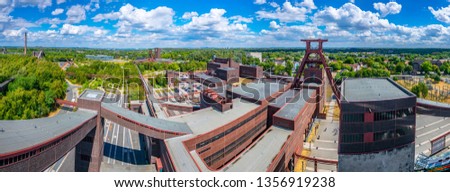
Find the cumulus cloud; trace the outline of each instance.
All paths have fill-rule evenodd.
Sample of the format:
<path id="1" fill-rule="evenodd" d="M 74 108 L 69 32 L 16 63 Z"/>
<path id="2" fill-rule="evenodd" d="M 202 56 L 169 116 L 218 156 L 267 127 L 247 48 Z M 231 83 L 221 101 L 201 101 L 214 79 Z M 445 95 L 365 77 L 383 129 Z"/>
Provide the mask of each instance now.
<path id="1" fill-rule="evenodd" d="M 92 18 L 95 22 L 99 22 L 105 20 L 118 20 L 117 24 L 114 26 L 118 28 L 118 33 L 122 33 L 129 34 L 132 30 L 147 31 L 162 31 L 170 29 L 173 24 L 173 17 L 176 13 L 170 8 L 165 6 L 161 6 L 154 9 L 148 11 L 144 9 L 137 8 L 129 4 L 125 4 L 127 5 L 122 6 L 118 12 L 113 12 L 106 14 L 99 14 Z"/>
<path id="2" fill-rule="evenodd" d="M 233 20 L 233 23 L 251 23 L 253 22 L 253 18 L 244 17 L 239 15 L 235 16 L 233 16 L 228 19 Z"/>
<path id="3" fill-rule="evenodd" d="M 266 0 L 255 0 L 254 3 L 255 4 L 259 4 L 259 5 L 267 3 L 266 2 Z"/>
<path id="4" fill-rule="evenodd" d="M 6 30 L 1 33 L 6 37 L 20 37 L 26 32 L 28 31 L 24 28 L 22 28 L 18 30 Z"/>
<path id="5" fill-rule="evenodd" d="M 401 9 L 402 9 L 402 5 L 395 2 L 390 2 L 385 4 L 380 2 L 373 4 L 375 10 L 378 10 L 381 14 L 382 17 L 384 17 L 390 14 L 396 14 L 400 13 Z"/>
<path id="6" fill-rule="evenodd" d="M 214 38 L 218 38 L 225 39 L 231 36 L 236 36 L 237 34 L 244 33 L 248 31 L 248 27 L 245 23 L 251 22 L 253 20 L 251 18 L 247 18 L 240 16 L 235 16 L 228 18 L 224 16 L 226 10 L 222 9 L 212 8 L 209 13 L 205 13 L 198 16 L 192 17 L 190 22 L 178 28 L 176 32 L 182 35 L 184 39 L 191 40 L 196 40 Z"/>
<path id="7" fill-rule="evenodd" d="M 56 0 L 56 2 L 58 5 L 66 2 L 66 0 Z"/>
<path id="8" fill-rule="evenodd" d="M 317 7 L 315 5 L 313 0 L 304 0 L 304 1 L 300 3 L 296 3 L 297 6 L 301 6 L 306 7 L 310 9 L 317 9 Z"/>
<path id="9" fill-rule="evenodd" d="M 279 26 L 276 21 L 271 21 L 269 27 L 273 29 L 279 29 L 280 28 L 280 24 Z"/>
<path id="10" fill-rule="evenodd" d="M 341 8 L 328 7 L 315 13 L 314 18 L 314 22 L 319 25 L 323 25 L 327 27 L 333 27 L 339 29 L 350 31 L 372 30 L 381 31 L 386 30 L 394 26 L 388 20 L 380 18 L 378 13 L 374 13 L 369 11 L 364 11 L 355 5 L 351 3 L 345 3 Z"/>
<path id="11" fill-rule="evenodd" d="M 58 8 L 51 12 L 52 15 L 58 15 L 63 13 L 64 11 L 64 9 Z"/>
<path id="12" fill-rule="evenodd" d="M 434 8 L 430 7 L 428 7 L 428 8 L 436 19 L 441 22 L 443 22 L 449 24 L 450 22 L 450 5 L 446 7 L 442 7 L 439 9 L 435 10 Z"/>
<path id="13" fill-rule="evenodd" d="M 280 7 L 280 5 L 275 2 L 270 2 L 269 4 L 271 7 L 276 8 Z"/>
<path id="14" fill-rule="evenodd" d="M 109 32 L 107 31 L 97 27 L 93 27 L 85 25 L 78 25 L 64 24 L 60 30 L 60 34 L 65 35 L 83 35 L 89 32 L 93 33 L 95 35 L 105 35 Z"/>
<path id="15" fill-rule="evenodd" d="M 74 5 L 69 8 L 66 13 L 67 17 L 66 22 L 69 23 L 74 24 L 79 23 L 84 20 L 86 19 L 86 12 L 83 6 L 81 5 Z"/>
<path id="16" fill-rule="evenodd" d="M 257 18 L 260 19 L 265 19 L 278 20 L 281 22 L 290 22 L 305 21 L 307 17 L 307 15 L 306 15 L 309 11 L 306 7 L 294 6 L 288 1 L 284 2 L 282 7 L 275 8 L 277 9 L 273 11 L 269 11 L 261 10 L 256 12 Z"/>
<path id="17" fill-rule="evenodd" d="M 99 9 L 100 7 L 100 5 L 99 0 L 91 0 L 89 4 L 88 4 L 83 7 L 88 11 L 92 11 L 93 12 Z"/>
<path id="18" fill-rule="evenodd" d="M 264 41 L 272 42 L 276 41 L 277 42 L 282 42 L 286 45 L 298 46 L 300 44 L 299 41 L 299 35 L 301 35 L 301 38 L 312 38 L 316 37 L 317 32 L 321 31 L 315 26 L 311 25 L 305 25 L 283 26 L 276 24 L 276 22 L 271 22 L 270 27 L 275 29 L 276 28 L 278 30 L 269 31 L 271 30 L 261 30 L 260 35 L 266 40 Z"/>
<path id="19" fill-rule="evenodd" d="M 12 3 L 13 6 L 24 7 L 29 7 L 27 6 L 34 7 L 38 6 L 37 7 L 42 10 L 52 5 L 52 0 L 16 0 L 12 1 Z"/>
<path id="20" fill-rule="evenodd" d="M 198 13 L 196 12 L 185 12 L 182 17 L 184 19 L 190 19 L 195 16 L 198 16 Z"/>

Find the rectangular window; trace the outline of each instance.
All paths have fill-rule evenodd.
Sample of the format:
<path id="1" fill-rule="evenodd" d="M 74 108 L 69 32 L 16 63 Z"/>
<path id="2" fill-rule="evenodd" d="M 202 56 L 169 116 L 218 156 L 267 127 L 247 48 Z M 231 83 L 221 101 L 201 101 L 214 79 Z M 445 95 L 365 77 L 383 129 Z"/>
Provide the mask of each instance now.
<path id="1" fill-rule="evenodd" d="M 395 132 L 391 130 L 390 131 L 380 132 L 374 133 L 374 141 L 380 141 L 392 139 L 395 137 Z"/>
<path id="2" fill-rule="evenodd" d="M 364 114 L 362 113 L 360 114 L 344 114 L 343 117 L 343 122 L 363 122 L 364 120 Z"/>
<path id="3" fill-rule="evenodd" d="M 342 143 L 361 143 L 364 141 L 364 137 L 363 134 L 352 134 L 348 135 L 343 135 L 342 138 Z"/>

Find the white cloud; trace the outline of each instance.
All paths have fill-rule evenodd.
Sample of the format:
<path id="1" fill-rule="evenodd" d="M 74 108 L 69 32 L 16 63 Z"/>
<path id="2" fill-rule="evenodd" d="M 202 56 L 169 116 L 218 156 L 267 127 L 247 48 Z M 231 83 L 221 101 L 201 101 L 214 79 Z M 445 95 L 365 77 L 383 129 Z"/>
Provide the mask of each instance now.
<path id="1" fill-rule="evenodd" d="M 26 7 L 31 6 L 29 7 L 33 7 L 37 6 L 40 9 L 42 10 L 52 5 L 52 0 L 14 0 L 12 5 L 15 6 Z"/>
<path id="2" fill-rule="evenodd" d="M 253 18 L 249 18 L 238 15 L 237 16 L 233 16 L 228 19 L 233 20 L 233 23 L 251 23 L 253 22 Z"/>
<path id="3" fill-rule="evenodd" d="M 64 11 L 64 9 L 58 8 L 51 12 L 52 15 L 58 15 L 63 13 Z"/>
<path id="4" fill-rule="evenodd" d="M 438 21 L 443 22 L 449 24 L 450 22 L 450 5 L 446 7 L 441 7 L 441 8 L 437 10 L 433 9 L 435 8 L 429 7 L 428 8 L 434 16 Z"/>
<path id="5" fill-rule="evenodd" d="M 355 0 L 349 0 L 349 2 L 354 3 L 355 3 Z"/>
<path id="6" fill-rule="evenodd" d="M 373 4 L 375 10 L 378 10 L 381 14 L 382 17 L 384 17 L 388 15 L 389 14 L 396 14 L 400 13 L 401 9 L 402 9 L 402 5 L 395 2 L 390 2 L 385 4 L 380 2 Z"/>
<path id="7" fill-rule="evenodd" d="M 281 22 L 290 22 L 305 21 L 307 17 L 306 14 L 309 12 L 307 8 L 303 7 L 293 6 L 289 1 L 285 1 L 287 2 L 284 2 L 282 7 L 276 8 L 276 10 L 274 11 L 269 11 L 261 10 L 256 12 L 258 20 L 259 19 L 265 19 L 278 20 Z"/>
<path id="8" fill-rule="evenodd" d="M 279 29 L 280 28 L 280 24 L 279 26 L 276 21 L 272 21 L 271 20 L 270 25 L 269 27 L 273 29 Z"/>
<path id="9" fill-rule="evenodd" d="M 66 2 L 66 0 L 56 0 L 56 2 L 58 5 Z"/>
<path id="10" fill-rule="evenodd" d="M 122 6 L 118 12 L 113 12 L 106 14 L 99 14 L 92 18 L 96 22 L 107 20 L 118 20 L 117 24 L 114 26 L 118 28 L 118 33 L 124 34 L 129 34 L 132 30 L 147 31 L 162 31 L 170 29 L 173 24 L 173 17 L 175 13 L 173 9 L 163 6 L 158 7 L 154 9 L 147 11 L 144 9 L 137 8 L 129 4 L 125 4 L 127 5 Z"/>
<path id="11" fill-rule="evenodd" d="M 2 7 L 10 4 L 10 1 L 9 3 L 10 0 L 0 0 L 0 7 Z"/>
<path id="12" fill-rule="evenodd" d="M 252 22 L 252 18 L 247 18 L 240 16 L 234 16 L 229 18 L 225 17 L 226 10 L 222 9 L 212 8 L 209 13 L 205 13 L 198 16 L 192 17 L 190 22 L 180 27 L 175 31 L 173 31 L 174 35 L 181 35 L 182 40 L 195 40 L 216 39 L 220 39 L 222 40 L 236 37 L 240 35 L 246 35 L 248 31 L 247 25 L 242 23 Z"/>
<path id="13" fill-rule="evenodd" d="M 91 0 L 89 4 L 85 5 L 84 9 L 85 8 L 88 12 L 89 11 L 93 12 L 99 9 L 100 7 L 100 5 L 99 0 Z"/>
<path id="14" fill-rule="evenodd" d="M 313 0 L 304 0 L 304 1 L 300 3 L 296 3 L 297 6 L 301 6 L 306 7 L 310 9 L 317 9 L 317 7 L 315 5 Z"/>
<path id="15" fill-rule="evenodd" d="M 195 16 L 198 16 L 198 13 L 196 12 L 185 12 L 182 17 L 184 19 L 190 19 Z"/>
<path id="16" fill-rule="evenodd" d="M 24 28 L 22 28 L 18 30 L 6 30 L 1 33 L 6 37 L 20 37 L 26 32 L 28 31 Z"/>
<path id="17" fill-rule="evenodd" d="M 314 22 L 319 25 L 323 25 L 327 27 L 333 27 L 339 29 L 350 31 L 375 30 L 378 31 L 382 31 L 387 30 L 393 27 L 393 24 L 389 23 L 389 21 L 385 19 L 380 19 L 378 13 L 374 13 L 369 11 L 364 11 L 355 5 L 350 3 L 346 3 L 341 7 L 337 9 L 333 7 L 327 7 L 323 10 L 316 12 L 314 16 Z"/>
<path id="18" fill-rule="evenodd" d="M 270 42 L 275 42 L 282 43 L 286 45 L 295 46 L 299 46 L 300 44 L 299 39 L 302 38 L 315 38 L 318 31 L 320 31 L 318 28 L 312 25 L 304 25 L 284 26 L 280 26 L 273 21 L 270 23 L 270 27 L 277 30 L 270 31 L 268 30 L 261 30 L 260 34 L 262 37 L 263 41 Z"/>
<path id="19" fill-rule="evenodd" d="M 86 19 L 86 12 L 83 6 L 81 5 L 74 5 L 69 8 L 66 13 L 67 17 L 66 22 L 69 23 L 73 24 L 78 23 Z"/>
<path id="20" fill-rule="evenodd" d="M 268 4 L 274 8 L 278 8 L 280 6 L 275 2 L 271 2 Z"/>
<path id="21" fill-rule="evenodd" d="M 97 27 L 93 27 L 85 25 L 78 25 L 64 24 L 60 30 L 60 34 L 65 35 L 83 35 L 90 32 L 91 33 L 95 35 L 105 35 L 109 32 L 107 31 Z"/>
<path id="22" fill-rule="evenodd" d="M 255 0 L 254 3 L 255 4 L 259 4 L 259 5 L 267 3 L 266 2 L 266 0 Z"/>

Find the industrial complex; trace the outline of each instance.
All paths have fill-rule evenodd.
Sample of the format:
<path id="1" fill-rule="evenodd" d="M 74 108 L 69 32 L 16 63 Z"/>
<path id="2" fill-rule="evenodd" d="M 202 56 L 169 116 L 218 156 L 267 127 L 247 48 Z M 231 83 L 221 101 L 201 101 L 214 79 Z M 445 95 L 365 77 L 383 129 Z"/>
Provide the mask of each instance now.
<path id="1" fill-rule="evenodd" d="M 323 50 L 323 44 L 328 40 L 318 39 L 301 40 L 306 43 L 305 55 L 301 62 L 295 77 L 283 77 L 264 74 L 262 67 L 254 65 L 243 65 L 230 59 L 214 58 L 208 63 L 206 71 L 184 74 L 172 71 L 165 72 L 170 85 L 176 80 L 178 84 L 186 83 L 194 92 L 171 97 L 163 96 L 159 99 L 155 98 L 156 93 L 149 88 L 147 80 L 141 77 L 147 100 L 130 105 L 131 110 L 117 106 L 114 102 L 106 99 L 106 92 L 97 90 L 85 90 L 78 98 L 77 102 L 57 101 L 62 105 L 76 107 L 77 111 L 48 118 L 14 121 L 0 121 L 0 171 L 43 171 L 60 159 L 71 150 L 75 148 L 75 171 L 100 171 L 104 152 L 104 125 L 106 120 L 113 122 L 144 135 L 147 141 L 158 147 L 157 161 L 158 171 L 181 171 L 194 172 L 217 171 L 231 172 L 248 171 L 256 172 L 269 171 L 294 171 L 299 164 L 304 171 L 308 165 L 315 171 L 326 169 L 332 171 L 416 171 L 417 144 L 421 146 L 430 145 L 431 154 L 436 154 L 445 147 L 436 144 L 445 140 L 450 131 L 440 134 L 424 144 L 417 142 L 416 119 L 418 113 L 449 116 L 450 105 L 443 104 L 417 99 L 415 95 L 389 78 L 371 79 L 373 78 L 347 79 L 338 86 L 334 81 Z M 334 134 L 335 141 L 323 139 L 319 140 L 327 145 L 338 146 L 335 150 L 312 143 L 308 139 L 318 129 L 314 126 L 321 119 L 326 119 L 329 108 L 327 103 L 333 103 L 333 106 L 340 109 L 338 128 Z M 334 155 L 323 157 L 319 155 L 307 156 L 302 152 L 307 148 L 317 150 L 326 149 Z M 160 58 L 161 50 L 155 49 L 152 59 Z M 147 147 L 149 156 L 156 152 L 151 147 Z M 327 89 L 332 91 L 332 97 L 327 98 Z M 329 168 L 320 168 L 317 164 L 326 164 Z M 326 132 L 331 126 L 320 131 Z"/>

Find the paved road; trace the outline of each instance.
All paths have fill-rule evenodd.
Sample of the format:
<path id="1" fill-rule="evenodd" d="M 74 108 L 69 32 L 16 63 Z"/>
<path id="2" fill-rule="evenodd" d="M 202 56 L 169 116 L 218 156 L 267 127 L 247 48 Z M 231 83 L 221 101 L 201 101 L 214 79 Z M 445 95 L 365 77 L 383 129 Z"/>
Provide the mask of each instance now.
<path id="1" fill-rule="evenodd" d="M 45 171 L 49 172 L 74 172 L 75 170 L 75 148 L 68 153 L 56 162 Z M 77 100 L 78 96 L 78 90 L 79 86 L 73 85 L 67 81 L 65 82 L 69 85 L 68 86 L 66 93 L 67 97 L 66 100 L 69 101 L 74 101 L 73 99 Z M 57 115 L 64 114 L 68 113 L 72 111 L 72 108 L 63 106 Z"/>
<path id="2" fill-rule="evenodd" d="M 131 130 L 112 122 L 108 120 L 105 120 L 104 131 L 104 154 L 103 161 L 101 166 L 101 170 L 106 172 L 111 171 L 117 172 L 118 171 L 151 171 L 152 168 L 149 163 L 147 159 L 146 152 L 144 149 L 144 137 L 137 132 Z M 124 107 L 124 103 L 125 99 L 121 96 L 117 104 L 119 106 Z M 116 95 L 111 93 L 109 93 L 106 98 L 115 99 Z"/>
<path id="3" fill-rule="evenodd" d="M 426 155 L 430 155 L 430 151 L 431 145 L 430 140 L 435 138 L 445 133 L 450 131 L 450 118 L 432 116 L 428 115 L 417 115 L 416 122 L 416 141 L 415 143 L 416 147 L 415 154 L 423 153 Z"/>

